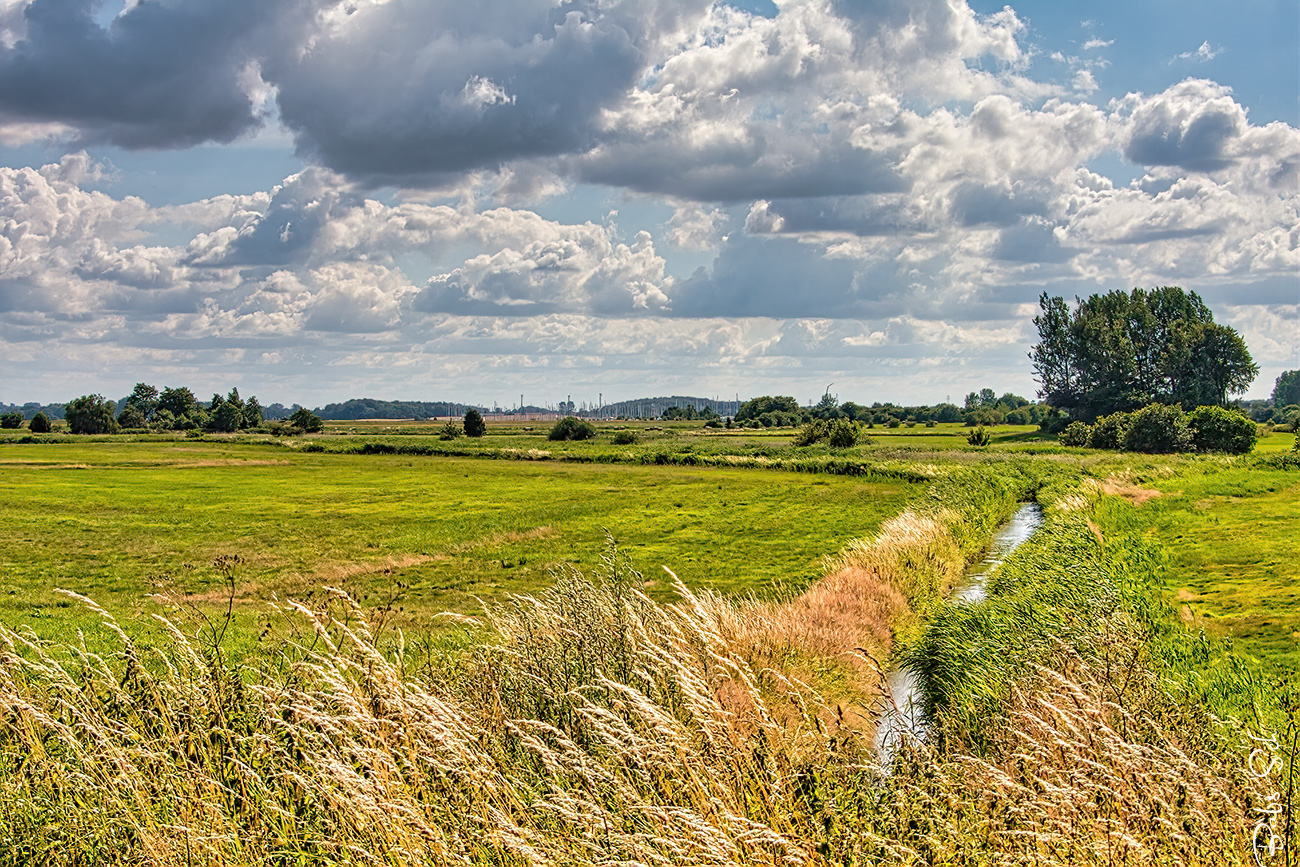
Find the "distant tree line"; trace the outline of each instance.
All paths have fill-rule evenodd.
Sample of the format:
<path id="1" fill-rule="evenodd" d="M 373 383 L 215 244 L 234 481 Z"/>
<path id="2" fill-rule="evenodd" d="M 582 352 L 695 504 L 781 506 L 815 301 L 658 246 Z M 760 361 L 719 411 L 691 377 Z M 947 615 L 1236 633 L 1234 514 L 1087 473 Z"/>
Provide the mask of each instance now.
<path id="1" fill-rule="evenodd" d="M 391 401 L 363 398 L 365 399 L 353 399 L 340 403 L 331 403 L 314 410 L 321 418 L 328 420 L 392 419 L 423 419 L 442 416 L 457 416 L 465 412 L 467 408 L 464 403 L 405 401 Z"/>
<path id="2" fill-rule="evenodd" d="M 847 401 L 840 403 L 833 395 L 825 394 L 813 407 L 800 407 L 792 396 L 762 396 L 743 403 L 731 422 L 742 427 L 790 427 L 806 425 L 815 421 L 829 422 L 844 419 L 869 427 L 897 427 L 916 424 L 963 423 L 969 426 L 1009 424 L 1019 425 L 1034 424 L 1043 425 L 1061 416 L 1049 407 L 1008 392 L 999 396 L 991 389 L 986 388 L 966 395 L 964 408 L 948 402 L 932 405 L 904 406 L 889 402 L 868 405 Z"/>
<path id="3" fill-rule="evenodd" d="M 141 381 L 120 404 L 97 394 L 81 395 L 61 407 L 70 433 L 77 434 L 97 434 L 114 433 L 124 430 L 153 431 L 197 431 L 230 432 L 255 429 L 273 433 L 298 433 L 320 430 L 323 423 L 316 415 L 300 406 L 291 411 L 279 404 L 264 408 L 254 395 L 244 400 L 235 387 L 224 395 L 215 392 L 207 403 L 201 402 L 190 389 L 183 387 L 157 387 Z"/>

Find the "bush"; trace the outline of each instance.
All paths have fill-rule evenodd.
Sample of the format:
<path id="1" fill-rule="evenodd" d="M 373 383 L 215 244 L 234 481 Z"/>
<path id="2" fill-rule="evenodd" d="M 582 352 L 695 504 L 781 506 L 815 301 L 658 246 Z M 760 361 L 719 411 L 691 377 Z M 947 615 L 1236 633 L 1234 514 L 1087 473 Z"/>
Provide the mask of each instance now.
<path id="1" fill-rule="evenodd" d="M 1089 447 L 1092 431 L 1091 427 L 1082 421 L 1074 421 L 1058 434 L 1058 441 L 1062 446 L 1079 447 Z"/>
<path id="2" fill-rule="evenodd" d="M 1122 441 L 1122 447 L 1128 451 L 1156 454 L 1162 454 L 1189 450 L 1191 444 L 1191 436 L 1186 417 L 1181 408 L 1175 405 L 1157 404 L 1149 405 L 1132 413 Z"/>
<path id="3" fill-rule="evenodd" d="M 31 420 L 29 424 L 29 430 L 33 433 L 49 433 L 52 429 L 52 424 L 50 418 L 43 412 L 38 412 Z"/>
<path id="4" fill-rule="evenodd" d="M 462 426 L 457 424 L 455 421 L 448 419 L 439 430 L 439 439 L 446 441 L 454 440 L 462 435 Z"/>
<path id="5" fill-rule="evenodd" d="M 860 437 L 861 429 L 858 423 L 849 419 L 841 418 L 831 423 L 828 434 L 829 443 L 832 447 L 847 448 L 858 444 Z"/>
<path id="6" fill-rule="evenodd" d="M 798 447 L 809 446 L 815 444 L 828 436 L 828 426 L 826 422 L 819 419 L 804 424 L 799 430 L 792 441 L 793 445 Z"/>
<path id="7" fill-rule="evenodd" d="M 1257 424 L 1240 413 L 1217 406 L 1199 406 L 1185 417 L 1190 433 L 1192 446 L 1199 451 L 1245 454 L 1252 449 L 1259 435 Z"/>
<path id="8" fill-rule="evenodd" d="M 615 433 L 612 439 L 613 444 L 618 445 L 631 445 L 637 443 L 637 437 L 635 433 L 631 431 L 620 431 Z"/>
<path id="9" fill-rule="evenodd" d="M 7 429 L 20 429 L 23 421 L 23 416 L 21 412 L 14 411 L 7 412 L 0 416 L 0 428 Z"/>
<path id="10" fill-rule="evenodd" d="M 557 421 L 548 434 L 548 440 L 553 441 L 584 440 L 593 439 L 596 435 L 596 430 L 591 423 L 572 416 L 568 416 Z"/>
<path id="11" fill-rule="evenodd" d="M 969 445 L 977 447 L 986 447 L 991 441 L 991 437 L 984 427 L 980 425 L 970 432 L 967 437 L 967 441 Z"/>
<path id="12" fill-rule="evenodd" d="M 463 424 L 463 429 L 466 436 L 473 438 L 478 438 L 486 435 L 486 425 L 484 420 L 478 410 L 474 408 L 469 408 L 464 415 Z"/>
<path id="13" fill-rule="evenodd" d="M 322 431 L 325 423 L 319 416 L 303 407 L 299 407 L 288 419 L 291 424 L 301 430 L 307 433 L 314 433 Z"/>
<path id="14" fill-rule="evenodd" d="M 1130 414 L 1122 412 L 1118 412 L 1097 419 L 1096 423 L 1092 426 L 1088 444 L 1091 448 L 1114 450 L 1119 450 L 1123 445 L 1125 437 L 1130 421 Z"/>

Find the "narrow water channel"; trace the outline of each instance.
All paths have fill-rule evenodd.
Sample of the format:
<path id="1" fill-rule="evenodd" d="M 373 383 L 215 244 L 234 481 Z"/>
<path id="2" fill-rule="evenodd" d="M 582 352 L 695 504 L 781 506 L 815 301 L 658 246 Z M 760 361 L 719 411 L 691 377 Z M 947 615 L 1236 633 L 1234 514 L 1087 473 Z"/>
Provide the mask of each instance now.
<path id="1" fill-rule="evenodd" d="M 912 669 L 900 667 L 890 672 L 888 679 L 889 696 L 877 726 L 876 747 L 882 767 L 887 767 L 903 738 L 925 739 L 928 728 L 919 678 Z M 1009 554 L 1030 538 L 1045 520 L 1041 508 L 1035 501 L 1022 504 L 1015 514 L 996 531 L 983 557 L 971 565 L 953 588 L 949 598 L 955 604 L 974 604 L 986 599 L 988 578 Z"/>

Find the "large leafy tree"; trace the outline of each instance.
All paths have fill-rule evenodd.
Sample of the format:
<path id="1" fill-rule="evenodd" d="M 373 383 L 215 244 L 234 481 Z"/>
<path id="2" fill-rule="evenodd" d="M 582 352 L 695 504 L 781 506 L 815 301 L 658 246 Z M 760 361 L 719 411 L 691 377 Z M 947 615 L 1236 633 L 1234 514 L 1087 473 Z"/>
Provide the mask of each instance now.
<path id="1" fill-rule="evenodd" d="M 1300 404 L 1300 370 L 1289 370 L 1282 373 L 1275 382 L 1275 387 L 1272 394 L 1272 400 L 1275 407 L 1280 408 L 1295 404 Z"/>
<path id="2" fill-rule="evenodd" d="M 1233 329 L 1216 323 L 1200 296 L 1177 287 L 1161 287 L 1149 290 L 1113 291 L 1079 300 L 1073 310 L 1061 297 L 1040 296 L 1041 314 L 1035 318 L 1040 340 L 1030 352 L 1041 395 L 1048 404 L 1069 413 L 1071 417 L 1091 420 L 1105 414 L 1131 410 L 1154 403 L 1178 404 L 1186 408 L 1225 403 L 1229 395 L 1243 392 L 1259 371 L 1241 338 Z"/>
<path id="3" fill-rule="evenodd" d="M 115 432 L 117 425 L 114 416 L 115 404 L 98 394 L 81 396 L 69 402 L 65 407 L 65 416 L 72 434 L 98 434 Z"/>

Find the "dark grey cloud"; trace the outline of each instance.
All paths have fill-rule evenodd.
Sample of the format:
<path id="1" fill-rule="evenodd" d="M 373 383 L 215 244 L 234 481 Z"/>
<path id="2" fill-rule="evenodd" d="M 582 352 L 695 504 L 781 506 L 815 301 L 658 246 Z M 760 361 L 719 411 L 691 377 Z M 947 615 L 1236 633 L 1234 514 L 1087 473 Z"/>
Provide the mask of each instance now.
<path id="1" fill-rule="evenodd" d="M 809 137 L 767 132 L 755 123 L 749 136 L 727 140 L 704 149 L 686 140 L 683 130 L 674 130 L 671 136 L 610 142 L 576 162 L 576 173 L 583 181 L 628 187 L 643 192 L 665 194 L 693 200 L 732 203 L 764 198 L 788 198 L 906 192 L 910 184 L 896 171 L 896 156 L 852 147 L 846 141 L 833 145 L 819 143 Z"/>
<path id="2" fill-rule="evenodd" d="M 861 263 L 849 260 L 826 258 L 820 249 L 790 239 L 741 236 L 727 240 L 709 272 L 701 270 L 674 288 L 672 310 L 675 315 L 691 317 L 761 317 L 784 318 L 822 317 L 835 318 L 862 314 L 865 310 L 864 299 L 856 272 Z"/>
<path id="3" fill-rule="evenodd" d="M 627 92 L 645 62 L 636 29 L 618 9 L 605 14 L 595 2 L 556 4 L 534 0 L 513 0 L 488 7 L 464 3 L 395 0 L 357 12 L 334 33 L 320 36 L 308 51 L 265 68 L 277 88 L 281 118 L 296 134 L 300 149 L 333 169 L 377 183 L 430 179 L 471 169 L 496 167 L 514 159 L 584 151 L 594 143 L 601 109 Z"/>
<path id="4" fill-rule="evenodd" d="M 274 16 L 296 3 L 279 0 L 221 0 L 217 2 L 141 2 L 103 27 L 95 20 L 96 0 L 35 0 L 25 9 L 26 35 L 10 49 L 0 48 L 0 111 L 16 119 L 72 125 L 84 142 L 105 142 L 128 148 L 184 147 L 208 141 L 229 142 L 261 123 L 242 78 L 250 61 L 255 60 L 254 34 Z"/>
<path id="5" fill-rule="evenodd" d="M 1002 229 L 993 251 L 994 258 L 1005 261 L 1024 263 L 1058 264 L 1068 261 L 1074 253 L 1062 246 L 1051 223 L 1038 219 L 1027 219 Z"/>
<path id="6" fill-rule="evenodd" d="M 1015 190 L 1005 185 L 990 185 L 967 181 L 956 185 L 950 194 L 949 211 L 959 225 L 969 228 L 982 225 L 1009 226 L 1016 224 L 1024 217 L 1032 215 L 1044 215 L 1047 210 L 1047 203 L 1043 197 L 1027 192 Z"/>
<path id="7" fill-rule="evenodd" d="M 1146 166 L 1178 166 L 1193 170 L 1212 171 L 1224 168 L 1236 159 L 1235 146 L 1248 128 L 1245 112 L 1230 96 L 1229 90 L 1209 81 L 1190 79 L 1148 99 L 1132 94 L 1120 105 L 1131 111 L 1122 151 L 1127 161 Z"/>

